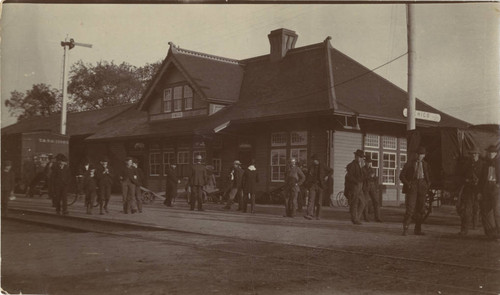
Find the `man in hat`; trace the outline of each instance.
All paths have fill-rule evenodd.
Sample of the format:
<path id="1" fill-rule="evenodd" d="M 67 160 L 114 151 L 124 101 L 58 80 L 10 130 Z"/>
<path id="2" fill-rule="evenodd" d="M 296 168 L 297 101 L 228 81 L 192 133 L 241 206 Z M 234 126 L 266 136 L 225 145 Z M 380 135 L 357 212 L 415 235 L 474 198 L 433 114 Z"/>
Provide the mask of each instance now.
<path id="1" fill-rule="evenodd" d="M 52 206 L 55 207 L 55 202 L 53 184 L 53 179 L 52 175 L 53 167 L 55 164 L 55 159 L 52 154 L 48 154 L 48 160 L 49 160 L 44 169 L 45 178 L 47 183 L 48 194 L 48 198 L 52 200 Z"/>
<path id="2" fill-rule="evenodd" d="M 195 164 L 192 165 L 190 179 L 189 177 L 189 182 L 191 189 L 191 193 L 192 193 L 191 197 L 190 210 L 193 211 L 195 207 L 196 203 L 198 203 L 197 206 L 198 211 L 204 211 L 202 207 L 203 201 L 203 188 L 207 183 L 207 177 L 208 179 L 206 168 L 202 163 L 202 156 L 198 154 L 195 158 Z"/>
<path id="3" fill-rule="evenodd" d="M 382 222 L 379 215 L 378 187 L 378 177 L 376 171 L 376 169 L 372 167 L 372 163 L 371 154 L 368 152 L 365 156 L 365 164 L 362 169 L 364 177 L 363 186 L 364 203 L 363 216 L 365 221 L 369 221 L 368 217 L 369 209 L 368 205 L 370 200 L 372 204 L 374 212 L 374 217 L 376 222 Z"/>
<path id="4" fill-rule="evenodd" d="M 473 149 L 468 152 L 471 157 L 466 162 L 462 169 L 464 184 L 461 196 L 459 197 L 458 210 L 461 220 L 461 229 L 458 235 L 467 235 L 469 226 L 471 222 L 475 225 L 474 218 L 474 204 L 477 200 L 479 192 L 479 178 L 481 174 L 482 167 L 482 163 L 479 157 L 479 149 Z"/>
<path id="5" fill-rule="evenodd" d="M 178 180 L 176 168 L 177 166 L 175 162 L 174 163 L 170 163 L 167 165 L 166 176 L 166 188 L 164 205 L 171 207 L 172 205 L 172 200 L 175 200 L 177 193 L 177 186 L 180 181 Z"/>
<path id="6" fill-rule="evenodd" d="M 348 201 L 349 205 L 349 209 L 352 223 L 356 225 L 361 225 L 360 218 L 364 206 L 363 187 L 363 182 L 364 178 L 362 168 L 364 164 L 363 158 L 364 160 L 365 155 L 363 151 L 358 149 L 354 153 L 355 158 L 352 162 L 347 165 L 346 169 L 344 193 Z"/>
<path id="7" fill-rule="evenodd" d="M 480 203 L 483 226 L 486 236 L 491 239 L 498 239 L 500 236 L 500 215 L 499 208 L 500 202 L 499 197 L 500 189 L 500 160 L 496 146 L 492 145 L 486 149 L 487 153 L 487 157 L 483 165 L 480 180 L 480 188 L 482 192 L 481 202 Z"/>
<path id="8" fill-rule="evenodd" d="M 125 161 L 125 167 L 122 171 L 120 178 L 122 187 L 123 203 L 123 212 L 127 215 L 129 211 L 133 214 L 136 212 L 135 207 L 135 199 L 136 187 L 139 183 L 138 182 L 137 170 L 133 165 L 133 160 L 131 157 L 127 157 Z"/>
<path id="9" fill-rule="evenodd" d="M 133 158 L 133 167 L 136 169 L 137 181 L 135 193 L 135 202 L 139 213 L 142 213 L 142 191 L 141 187 L 146 187 L 146 183 L 147 179 L 141 168 L 138 165 L 138 160 L 137 158 Z"/>
<path id="10" fill-rule="evenodd" d="M 300 191 L 300 187 L 305 180 L 305 176 L 301 169 L 296 164 L 296 159 L 291 157 L 289 166 L 285 173 L 285 213 L 284 217 L 289 217 L 293 218 L 295 215 L 297 207 L 297 198 Z"/>
<path id="11" fill-rule="evenodd" d="M 314 218 L 314 217 L 319 220 L 322 203 L 323 193 L 325 186 L 325 177 L 327 172 L 323 166 L 319 161 L 317 156 L 315 154 L 311 157 L 312 163 L 308 168 L 305 183 L 306 188 L 309 190 L 309 201 L 306 215 L 303 217 L 310 220 Z"/>
<path id="12" fill-rule="evenodd" d="M 426 152 L 425 147 L 418 147 L 416 159 L 407 162 L 404 166 L 400 174 L 400 179 L 403 184 L 403 191 L 406 195 L 405 206 L 406 204 L 406 210 L 403 222 L 403 235 L 406 236 L 413 215 L 415 223 L 414 233 L 417 235 L 424 235 L 421 228 L 422 220 L 424 214 L 426 195 L 429 189 L 431 183 L 428 165 L 424 160 Z"/>
<path id="13" fill-rule="evenodd" d="M 111 194 L 111 190 L 113 182 L 113 172 L 109 164 L 109 159 L 105 156 L 102 157 L 99 165 L 96 170 L 96 175 L 97 181 L 99 188 L 99 204 L 100 210 L 99 214 L 103 215 L 103 208 L 105 213 L 109 213 L 108 209 L 108 205 L 110 198 Z"/>
<path id="14" fill-rule="evenodd" d="M 88 174 L 86 174 L 83 178 L 83 190 L 85 194 L 85 199 L 86 213 L 88 214 L 92 214 L 92 210 L 97 194 L 97 181 L 95 177 L 95 168 L 91 164 L 88 169 Z"/>
<path id="15" fill-rule="evenodd" d="M 231 173 L 230 172 L 231 178 L 231 189 L 229 193 L 229 197 L 226 206 L 223 208 L 230 209 L 233 203 L 235 197 L 237 197 L 238 205 L 238 211 L 241 211 L 243 208 L 243 199 L 242 182 L 244 171 L 241 167 L 241 163 L 238 159 L 233 162 L 233 167 Z"/>
<path id="16" fill-rule="evenodd" d="M 8 160 L 4 161 L 2 166 L 1 181 L 1 217 L 6 218 L 8 213 L 7 212 L 9 199 L 13 196 L 13 193 L 15 185 L 15 178 L 14 173 L 12 170 L 12 162 Z"/>
<path id="17" fill-rule="evenodd" d="M 259 180 L 257 170 L 255 164 L 255 160 L 252 160 L 247 168 L 244 172 L 242 184 L 243 190 L 244 191 L 243 212 L 247 212 L 247 205 L 250 200 L 251 206 L 250 213 L 254 214 L 255 200 L 255 195 L 256 191 L 255 187 Z"/>
<path id="18" fill-rule="evenodd" d="M 59 153 L 56 157 L 56 164 L 54 165 L 52 173 L 53 177 L 53 182 L 56 210 L 56 214 L 61 214 L 61 208 L 63 216 L 68 214 L 67 207 L 67 194 L 69 186 L 71 182 L 71 174 L 68 165 L 68 161 L 65 155 Z"/>

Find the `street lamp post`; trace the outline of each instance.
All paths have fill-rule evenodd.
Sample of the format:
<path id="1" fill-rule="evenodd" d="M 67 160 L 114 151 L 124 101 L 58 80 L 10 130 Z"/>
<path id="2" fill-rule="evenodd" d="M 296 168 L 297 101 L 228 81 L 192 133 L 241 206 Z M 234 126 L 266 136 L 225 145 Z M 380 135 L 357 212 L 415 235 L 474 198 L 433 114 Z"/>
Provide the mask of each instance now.
<path id="1" fill-rule="evenodd" d="M 80 46 L 89 48 L 93 48 L 91 44 L 79 43 L 75 42 L 72 38 L 68 41 L 68 39 L 66 36 L 65 41 L 61 41 L 61 45 L 64 49 L 63 72 L 63 82 L 62 86 L 63 92 L 62 106 L 61 115 L 61 127 L 60 131 L 62 135 L 66 135 L 66 127 L 67 105 L 67 76 L 68 68 L 67 70 L 68 63 L 67 59 L 68 53 L 74 46 Z"/>

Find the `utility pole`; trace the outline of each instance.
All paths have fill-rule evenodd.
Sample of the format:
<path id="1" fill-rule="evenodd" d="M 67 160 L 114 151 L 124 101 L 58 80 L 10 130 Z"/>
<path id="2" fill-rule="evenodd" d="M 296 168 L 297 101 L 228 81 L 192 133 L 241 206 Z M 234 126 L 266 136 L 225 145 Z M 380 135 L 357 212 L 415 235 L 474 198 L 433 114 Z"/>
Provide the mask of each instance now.
<path id="1" fill-rule="evenodd" d="M 416 108 L 416 100 L 414 92 L 414 63 L 415 59 L 414 40 L 415 17 L 414 12 L 414 4 L 406 4 L 407 18 L 407 33 L 408 55 L 408 79 L 407 83 L 408 97 L 408 103 L 407 110 L 408 108 L 407 121 L 407 130 L 415 130 L 416 128 L 415 118 Z"/>
<path id="2" fill-rule="evenodd" d="M 64 135 L 66 134 L 66 128 L 67 106 L 67 85 L 68 59 L 67 61 L 68 51 L 70 50 L 75 46 L 80 46 L 89 48 L 93 48 L 91 44 L 80 43 L 76 43 L 72 37 L 68 42 L 68 36 L 64 39 L 66 40 L 61 42 L 61 46 L 64 48 L 63 71 L 63 86 L 62 84 L 63 92 L 62 106 L 61 115 L 61 134 Z"/>

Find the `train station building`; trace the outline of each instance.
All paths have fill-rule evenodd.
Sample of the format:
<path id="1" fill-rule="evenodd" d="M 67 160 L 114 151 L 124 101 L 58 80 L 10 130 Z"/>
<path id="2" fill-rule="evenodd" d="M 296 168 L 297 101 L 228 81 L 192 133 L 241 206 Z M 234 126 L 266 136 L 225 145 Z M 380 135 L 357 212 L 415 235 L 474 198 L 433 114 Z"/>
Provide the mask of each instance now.
<path id="1" fill-rule="evenodd" d="M 258 192 L 264 193 L 283 185 L 287 160 L 293 157 L 306 166 L 313 155 L 334 170 L 334 194 L 343 190 L 346 165 L 354 158 L 353 151 L 363 149 L 372 156 L 373 166 L 377 168 L 383 205 L 398 205 L 405 201 L 398 175 L 408 157 L 405 109 L 407 105 L 407 93 L 403 90 L 333 47 L 329 37 L 318 43 L 295 48 L 298 36 L 293 30 L 279 29 L 269 33 L 270 50 L 269 54 L 241 60 L 237 60 L 184 49 L 170 43 L 169 51 L 160 68 L 137 104 L 123 109 L 98 122 L 97 126 L 78 139 L 78 152 L 70 153 L 70 161 L 72 155 L 87 156 L 97 162 L 100 156 L 107 155 L 113 163 L 121 164 L 126 156 L 138 158 L 148 178 L 148 188 L 154 191 L 164 190 L 166 164 L 176 162 L 181 175 L 186 177 L 196 155 L 201 155 L 207 165 L 213 165 L 222 184 L 235 159 L 246 165 L 254 158 L 259 174 Z M 432 127 L 468 128 L 469 124 L 446 114 L 417 99 L 417 129 Z"/>

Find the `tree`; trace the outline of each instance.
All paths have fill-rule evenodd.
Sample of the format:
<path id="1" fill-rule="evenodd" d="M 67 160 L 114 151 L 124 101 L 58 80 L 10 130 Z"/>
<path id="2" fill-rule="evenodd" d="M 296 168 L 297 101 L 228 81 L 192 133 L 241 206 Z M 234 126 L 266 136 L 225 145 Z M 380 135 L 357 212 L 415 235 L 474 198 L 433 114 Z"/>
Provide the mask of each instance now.
<path id="1" fill-rule="evenodd" d="M 12 91 L 10 98 L 5 101 L 5 106 L 9 108 L 9 113 L 14 116 L 18 116 L 18 121 L 24 120 L 28 118 L 39 116 L 49 116 L 52 114 L 60 112 L 61 106 L 61 94 L 59 90 L 53 88 L 49 85 L 42 83 L 33 85 L 31 89 L 26 91 L 24 94 L 18 91 Z"/>
<path id="2" fill-rule="evenodd" d="M 96 109 L 104 107 L 134 102 L 139 99 L 154 74 L 160 63 L 147 64 L 143 67 L 136 67 L 124 62 L 118 65 L 113 62 L 101 61 L 96 63 L 96 65 L 88 64 L 79 61 L 71 67 L 70 76 L 71 76 L 67 91 L 72 95 L 72 105 L 81 110 Z"/>

